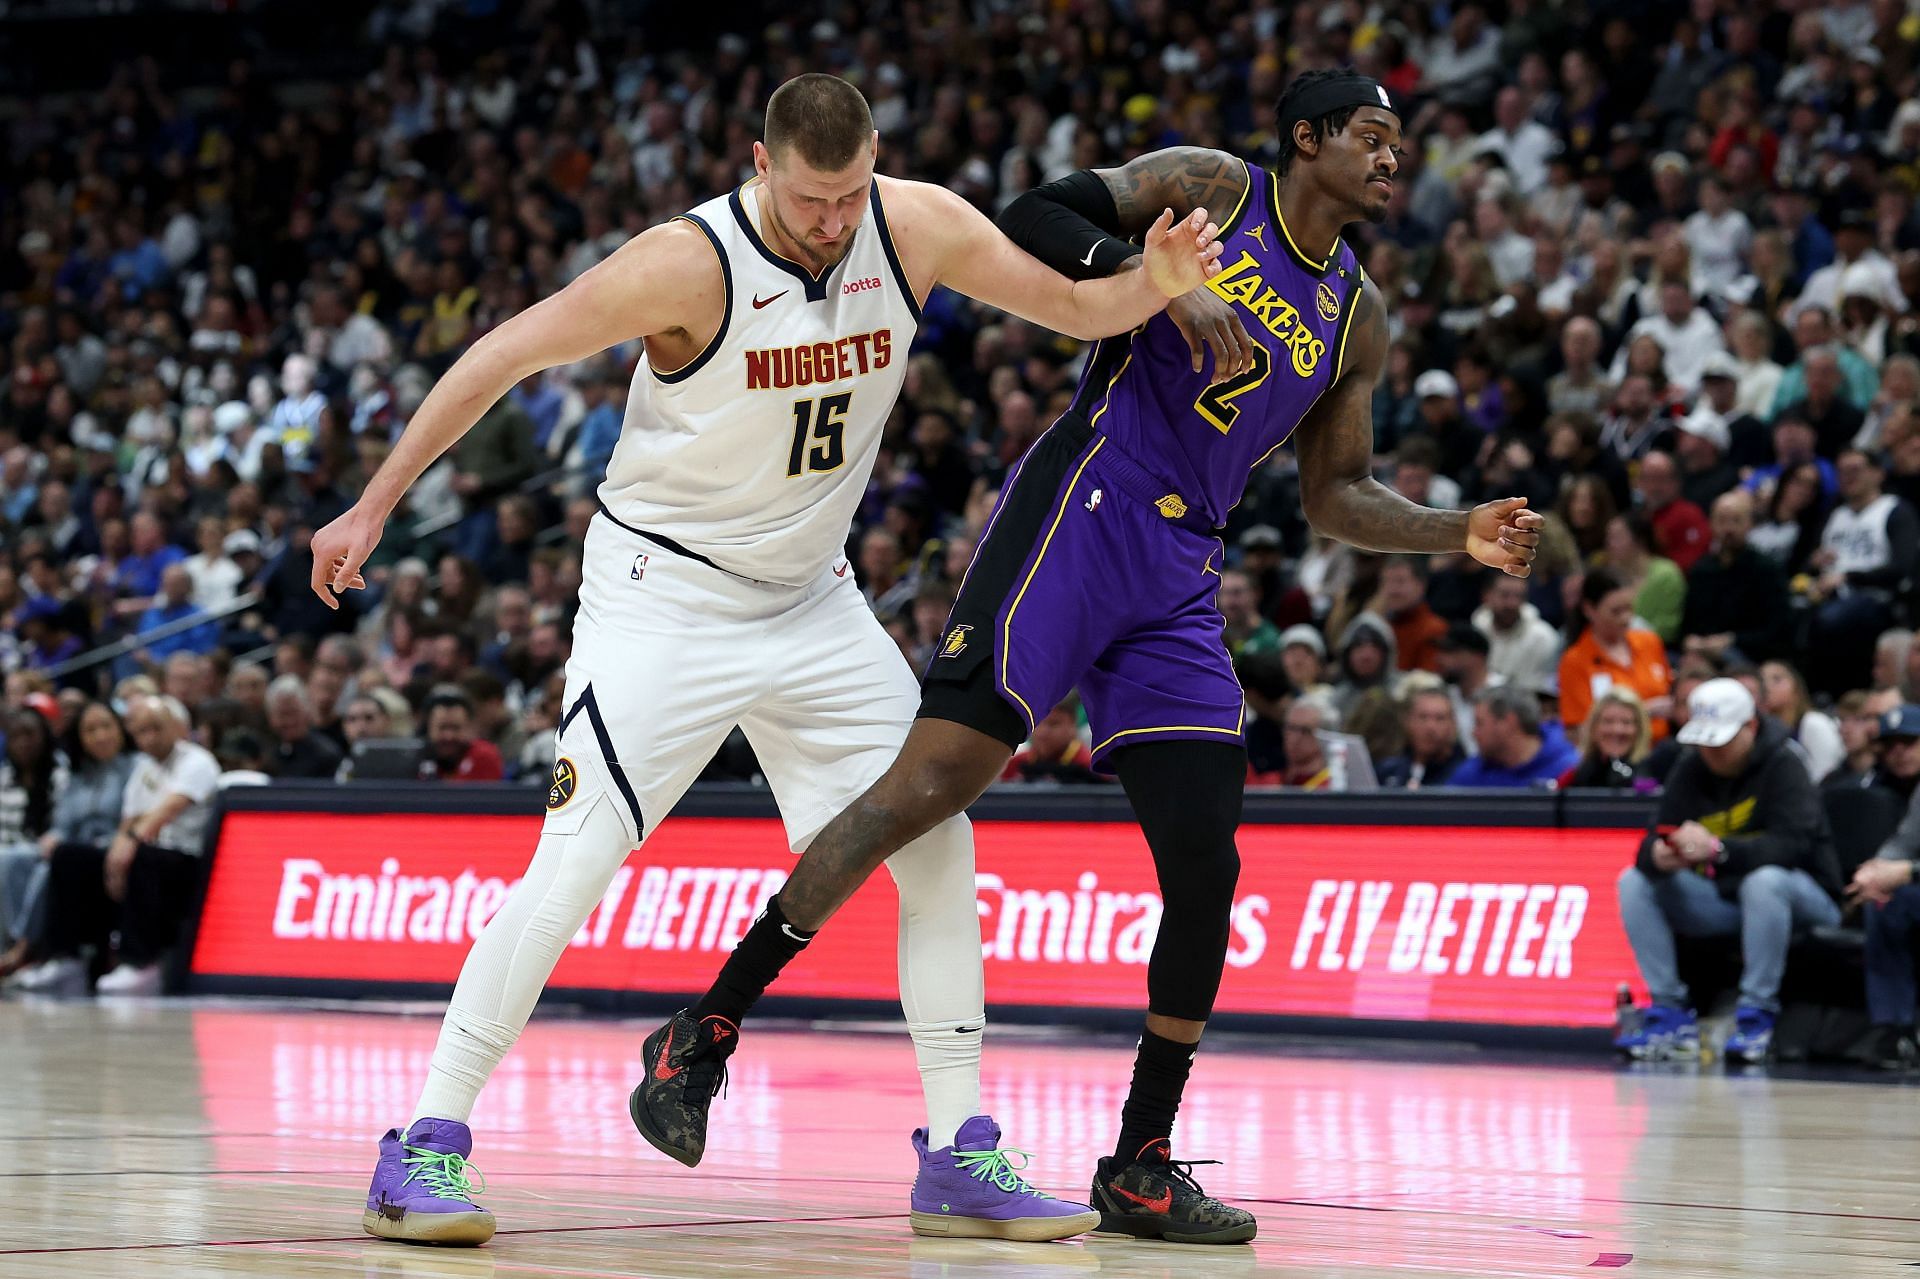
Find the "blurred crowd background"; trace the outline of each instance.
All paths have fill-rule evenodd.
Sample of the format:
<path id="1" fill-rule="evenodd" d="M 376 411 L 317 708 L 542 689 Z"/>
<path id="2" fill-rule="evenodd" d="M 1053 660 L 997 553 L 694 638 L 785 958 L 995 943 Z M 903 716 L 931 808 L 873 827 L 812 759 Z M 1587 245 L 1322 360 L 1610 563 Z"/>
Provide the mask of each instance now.
<path id="1" fill-rule="evenodd" d="M 311 534 L 353 502 L 440 374 L 490 328 L 582 274 L 639 231 L 745 180 L 769 91 L 802 70 L 846 75 L 871 99 L 885 173 L 948 185 L 992 215 L 1038 182 L 1178 144 L 1273 156 L 1272 103 L 1298 71 L 1349 63 L 1388 84 L 1403 109 L 1406 148 L 1387 219 L 1349 233 L 1391 316 L 1391 365 L 1373 400 L 1378 477 L 1415 502 L 1451 508 L 1518 493 L 1549 518 L 1532 579 L 1491 578 L 1462 556 L 1378 558 L 1327 542 L 1305 526 L 1290 451 L 1269 458 L 1227 526 L 1219 606 L 1248 698 L 1249 784 L 1294 787 L 1571 786 L 1660 791 L 1675 834 L 1651 833 L 1622 902 L 1720 843 L 1694 820 L 1724 787 L 1678 736 L 1693 715 L 1761 721 L 1736 771 L 1779 796 L 1781 753 L 1795 760 L 1796 842 L 1777 857 L 1837 911 L 1843 877 L 1881 846 L 1920 781 L 1920 654 L 1912 640 L 1920 537 L 1920 8 L 1911 0 L 1412 3 L 1395 0 L 930 0 L 725 6 L 720 31 L 701 12 L 639 0 L 134 3 L 112 21 L 46 0 L 0 23 L 0 369 L 0 656 L 6 713 L 0 787 L 0 971 L 37 959 L 37 989 L 85 979 L 78 955 L 118 956 L 101 989 L 146 989 L 189 901 L 211 793 L 225 781 L 376 778 L 546 783 L 593 492 L 620 431 L 637 345 L 526 379 L 413 489 L 345 607 L 330 612 L 308 590 Z M 846 552 L 875 611 L 915 665 L 927 660 L 1005 473 L 1072 396 L 1081 346 L 936 291 Z M 1006 770 L 1011 784 L 1099 784 L 1072 701 L 1050 712 Z M 1920 912 L 1906 866 L 1883 855 L 1843 895 Z M 1661 984 L 1651 896 L 1629 926 L 1656 999 L 1685 999 Z M 1883 1003 L 1912 1023 L 1912 955 L 1880 964 Z M 756 782 L 752 751 L 736 734 L 706 775 Z M 1716 890 L 1728 905 L 1753 906 L 1730 868 Z"/>
<path id="2" fill-rule="evenodd" d="M 1692 685 L 1718 673 L 1745 680 L 1822 779 L 1877 771 L 1876 718 L 1912 698 L 1911 585 L 1920 538 L 1920 214 L 1920 18 L 1907 3 L 1170 3 L 1030 2 L 741 6 L 722 34 L 649 4 L 414 2 L 338 6 L 303 45 L 233 38 L 165 59 L 129 49 L 73 84 L 34 84 L 31 66 L 10 70 L 0 228 L 0 656 L 8 711 L 40 715 L 70 761 L 83 705 L 168 694 L 224 769 L 287 777 L 352 776 L 358 741 L 417 738 L 417 757 L 375 752 L 381 775 L 545 780 L 592 493 L 619 429 L 637 346 L 527 379 L 414 488 L 369 568 L 370 588 L 331 613 L 308 591 L 310 533 L 351 504 L 439 373 L 491 326 L 581 274 L 636 232 L 743 180 L 770 88 L 803 69 L 845 74 L 872 100 L 885 172 L 949 185 L 991 213 L 1037 182 L 1175 144 L 1271 155 L 1273 99 L 1297 71 L 1346 62 L 1381 78 L 1405 105 L 1406 152 L 1388 219 L 1349 232 L 1392 313 L 1392 365 L 1374 400 L 1379 476 L 1417 502 L 1454 506 L 1518 492 L 1551 517 L 1534 579 L 1489 581 L 1462 557 L 1380 560 L 1316 538 L 1303 522 L 1290 452 L 1276 452 L 1233 515 L 1220 604 L 1248 692 L 1254 784 L 1354 785 L 1338 734 L 1360 740 L 1383 783 L 1437 785 L 1468 760 L 1473 783 L 1655 785 Z M 1081 347 L 943 292 L 933 297 L 847 554 L 904 655 L 924 661 L 1005 472 L 1071 395 Z M 1090 780 L 1070 704 L 1008 770 L 1010 779 Z M 753 779 L 751 751 L 733 741 L 709 775 Z"/>

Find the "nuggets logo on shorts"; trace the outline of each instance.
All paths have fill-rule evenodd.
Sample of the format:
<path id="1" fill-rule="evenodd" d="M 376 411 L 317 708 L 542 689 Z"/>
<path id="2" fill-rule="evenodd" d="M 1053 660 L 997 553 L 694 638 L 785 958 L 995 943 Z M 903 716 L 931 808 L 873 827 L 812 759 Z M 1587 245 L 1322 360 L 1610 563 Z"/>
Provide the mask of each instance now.
<path id="1" fill-rule="evenodd" d="M 1317 307 L 1323 318 L 1329 321 L 1337 320 L 1339 313 L 1339 302 L 1331 288 L 1322 281 L 1316 290 Z"/>
<path id="2" fill-rule="evenodd" d="M 554 766 L 552 783 L 547 796 L 547 809 L 554 811 L 564 807 L 574 795 L 578 785 L 578 772 L 569 758 L 561 757 Z"/>
<path id="3" fill-rule="evenodd" d="M 967 648 L 967 635 L 974 628 L 966 623 L 953 627 L 944 640 L 939 656 L 943 658 L 956 658 Z"/>

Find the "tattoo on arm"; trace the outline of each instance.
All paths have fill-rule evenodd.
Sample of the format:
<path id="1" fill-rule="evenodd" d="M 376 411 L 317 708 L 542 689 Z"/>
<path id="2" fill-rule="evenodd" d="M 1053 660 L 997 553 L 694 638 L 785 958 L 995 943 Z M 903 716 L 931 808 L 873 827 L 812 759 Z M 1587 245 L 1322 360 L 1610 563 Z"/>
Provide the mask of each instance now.
<path id="1" fill-rule="evenodd" d="M 1217 222 L 1238 203 L 1250 180 L 1245 162 L 1223 151 L 1194 147 L 1175 147 L 1156 151 L 1135 159 L 1121 168 L 1097 171 L 1112 193 L 1125 234 L 1141 234 L 1170 206 L 1177 218 L 1204 206 Z"/>
<path id="2" fill-rule="evenodd" d="M 1435 510 L 1415 504 L 1372 478 L 1373 427 L 1370 414 L 1373 389 L 1384 366 L 1388 345 L 1385 310 L 1368 286 L 1358 299 L 1348 369 L 1299 426 L 1295 438 L 1304 506 L 1314 529 L 1363 549 L 1381 552 L 1447 553 L 1466 549 L 1468 512 Z"/>

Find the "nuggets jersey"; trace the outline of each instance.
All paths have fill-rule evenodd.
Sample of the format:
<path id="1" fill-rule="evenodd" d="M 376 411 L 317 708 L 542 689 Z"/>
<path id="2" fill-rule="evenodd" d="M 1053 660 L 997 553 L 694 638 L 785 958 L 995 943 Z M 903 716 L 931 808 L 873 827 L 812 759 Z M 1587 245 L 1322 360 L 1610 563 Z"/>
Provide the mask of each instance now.
<path id="1" fill-rule="evenodd" d="M 1363 273 L 1343 238 L 1325 260 L 1315 260 L 1295 242 L 1281 216 L 1271 175 L 1249 163 L 1249 187 L 1239 207 L 1222 220 L 1222 269 L 1207 286 L 1235 307 L 1255 348 L 1253 368 L 1229 382 L 1211 386 L 1206 372 L 1193 373 L 1189 346 L 1164 311 L 1130 334 L 1102 340 L 1087 363 L 1073 407 L 1102 434 L 1169 488 L 1162 514 L 1179 519 L 1191 511 L 1212 526 L 1220 526 L 1240 499 L 1253 469 L 1286 440 L 1317 399 L 1340 375 Z"/>
<path id="2" fill-rule="evenodd" d="M 633 528 L 658 532 L 743 578 L 794 586 L 810 583 L 841 552 L 903 378 L 920 312 L 890 238 L 877 181 L 867 214 L 844 257 L 820 277 L 774 252 L 761 233 L 757 180 L 681 215 L 703 231 L 721 260 L 726 307 L 720 330 L 702 352 L 680 369 L 659 372 L 643 357 L 634 375 L 622 430 L 598 496 L 612 517 Z"/>

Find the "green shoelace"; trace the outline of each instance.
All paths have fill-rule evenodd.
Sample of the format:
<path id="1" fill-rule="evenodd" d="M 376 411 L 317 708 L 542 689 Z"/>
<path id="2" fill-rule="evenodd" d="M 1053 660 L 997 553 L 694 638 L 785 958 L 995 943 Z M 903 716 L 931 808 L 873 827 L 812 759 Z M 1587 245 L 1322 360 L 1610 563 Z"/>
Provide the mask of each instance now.
<path id="1" fill-rule="evenodd" d="M 1028 1152 L 1013 1148 L 978 1151 L 955 1151 L 955 1165 L 976 1179 L 990 1182 L 1006 1192 L 1018 1194 L 1040 1194 L 1018 1174 L 1030 1164 L 1032 1156 Z M 1012 1163 L 1008 1156 L 1019 1156 L 1019 1164 Z"/>
<path id="2" fill-rule="evenodd" d="M 485 1180 L 479 1169 L 457 1154 L 438 1152 L 409 1145 L 402 1147 L 407 1157 L 402 1162 L 411 1169 L 402 1185 L 419 1178 L 437 1197 L 472 1202 L 485 1190 Z"/>

